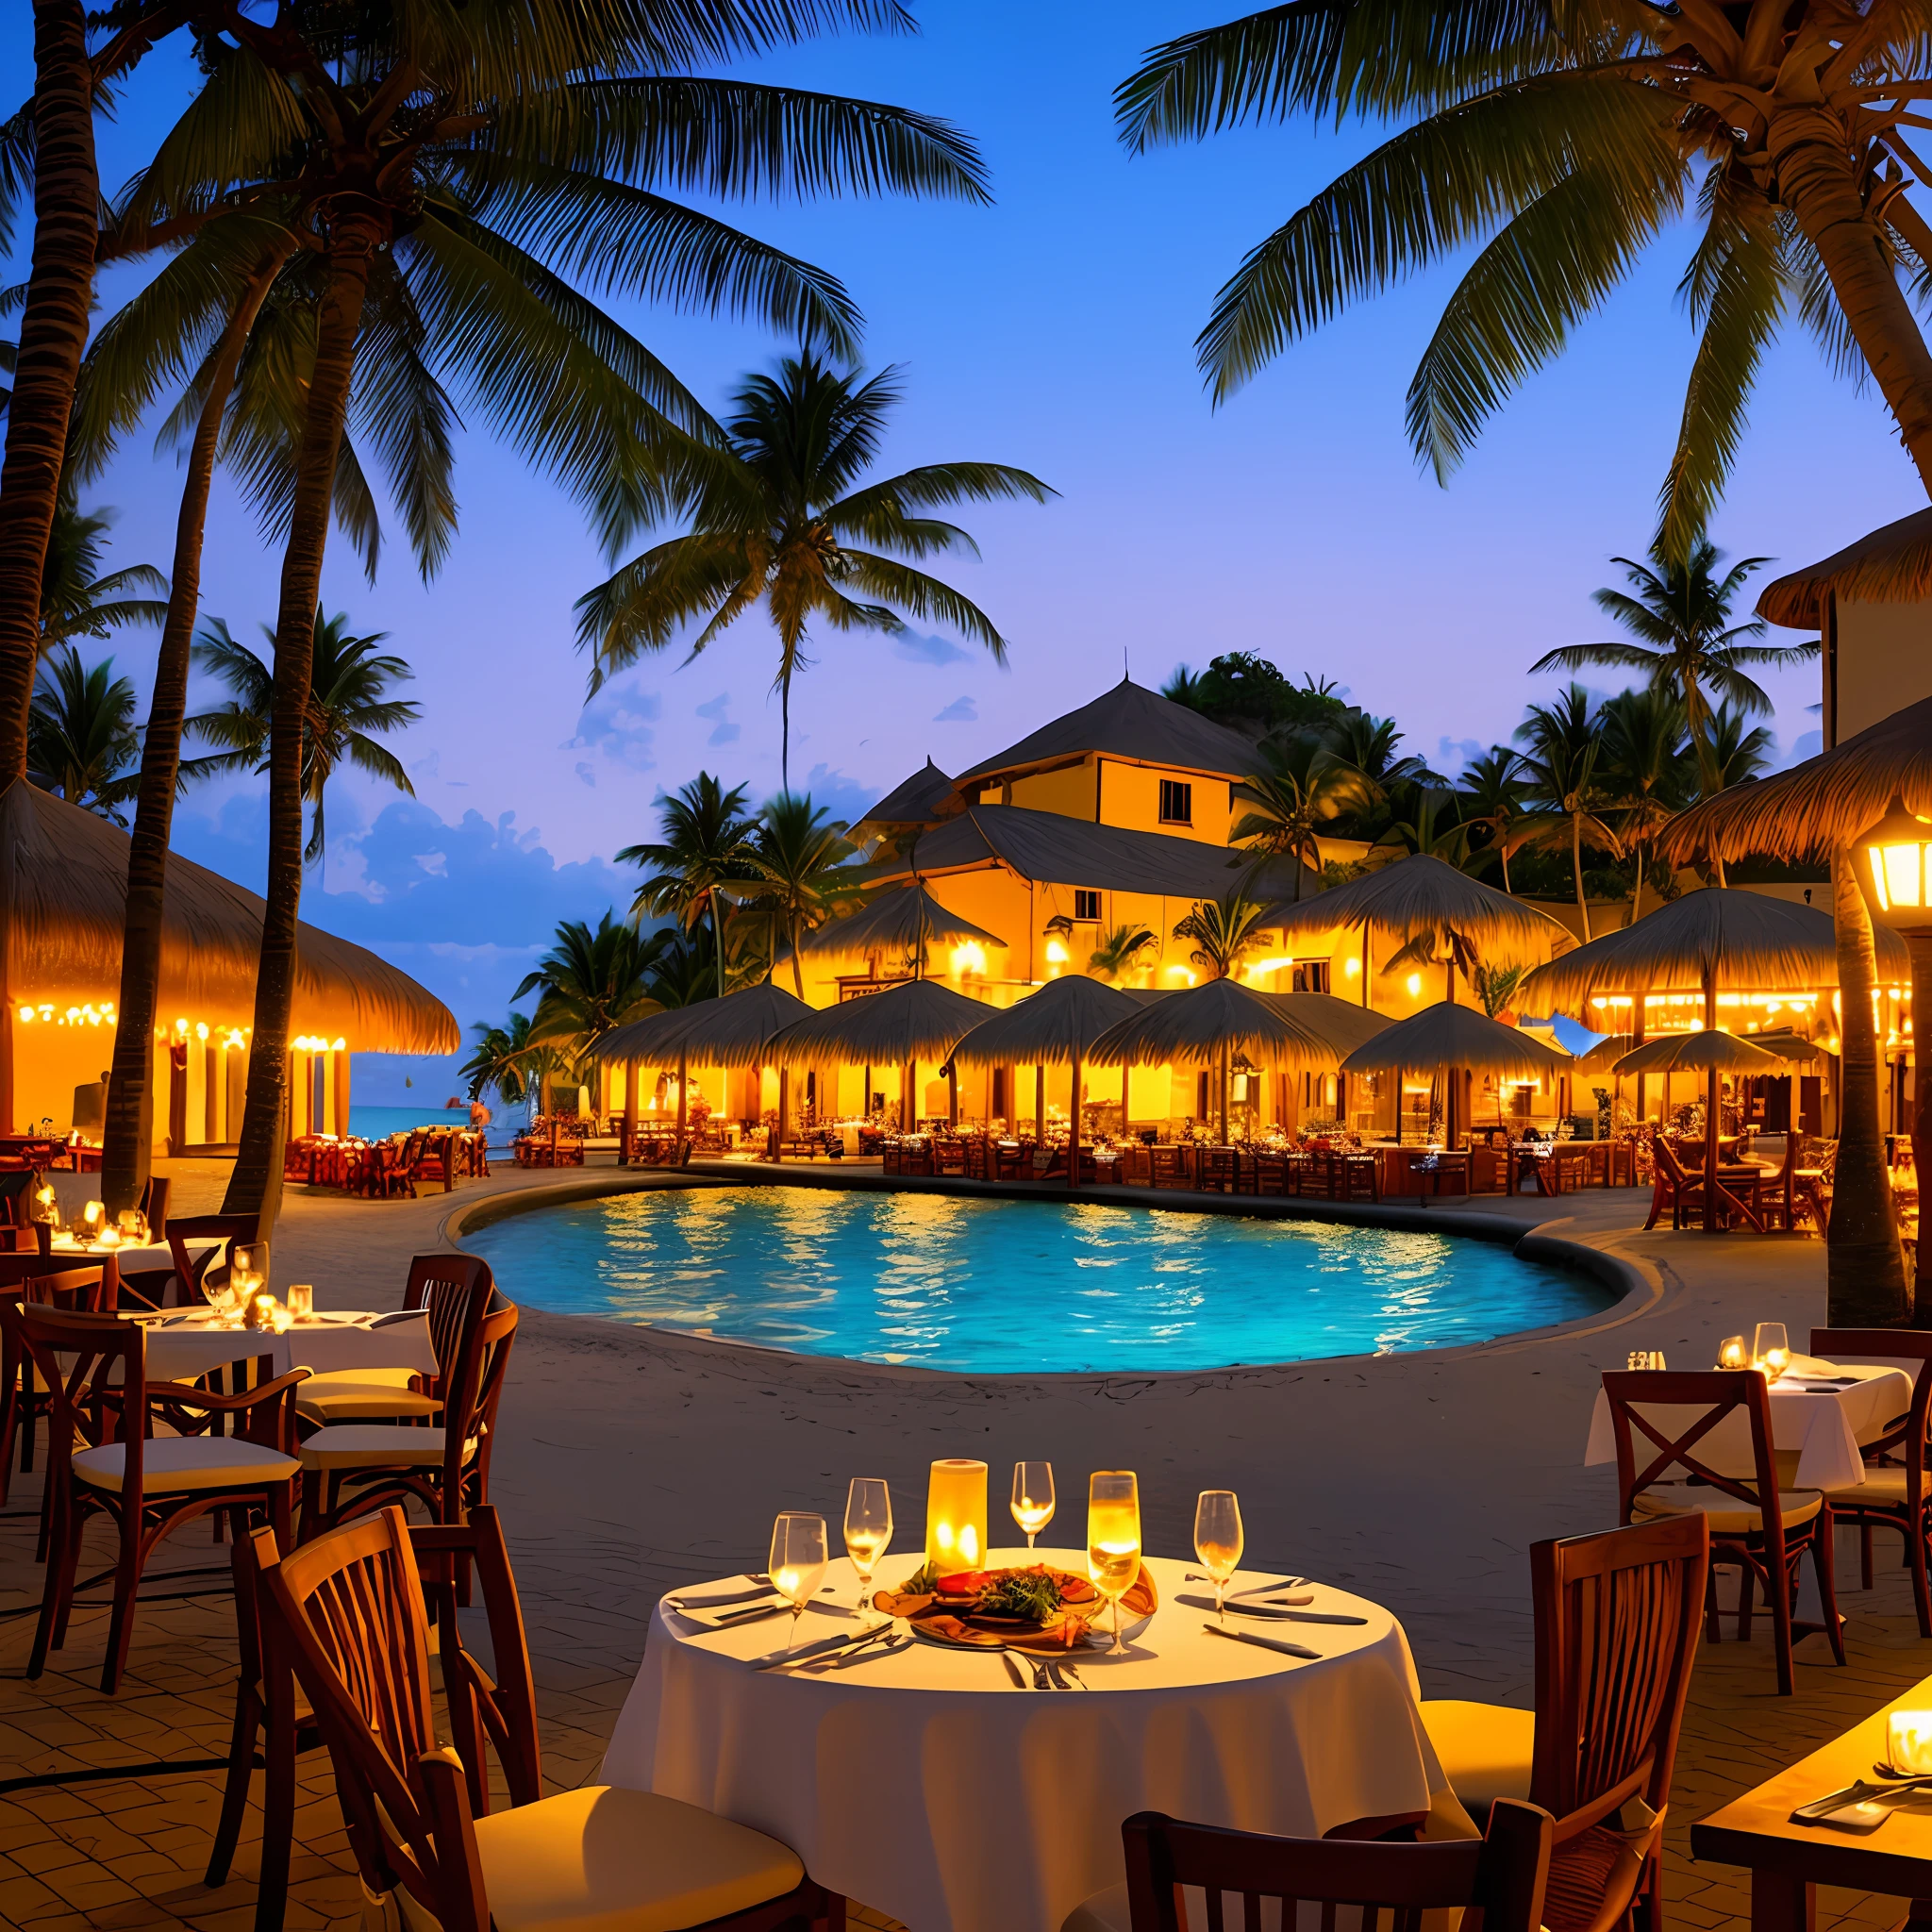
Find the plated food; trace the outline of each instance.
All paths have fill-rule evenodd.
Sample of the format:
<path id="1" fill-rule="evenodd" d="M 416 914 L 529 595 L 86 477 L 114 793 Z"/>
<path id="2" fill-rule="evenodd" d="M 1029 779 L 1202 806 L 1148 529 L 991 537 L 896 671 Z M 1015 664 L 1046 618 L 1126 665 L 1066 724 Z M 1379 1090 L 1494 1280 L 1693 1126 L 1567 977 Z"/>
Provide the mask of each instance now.
<path id="1" fill-rule="evenodd" d="M 929 1566 L 894 1590 L 880 1590 L 874 1598 L 874 1607 L 889 1615 L 906 1619 L 916 1636 L 958 1647 L 1062 1653 L 1082 1647 L 1108 1601 L 1087 1577 L 1041 1563 L 1001 1570 L 983 1570 L 939 1575 Z M 1158 1590 L 1145 1565 L 1120 1602 L 1123 1622 L 1141 1626 L 1158 1607 Z"/>

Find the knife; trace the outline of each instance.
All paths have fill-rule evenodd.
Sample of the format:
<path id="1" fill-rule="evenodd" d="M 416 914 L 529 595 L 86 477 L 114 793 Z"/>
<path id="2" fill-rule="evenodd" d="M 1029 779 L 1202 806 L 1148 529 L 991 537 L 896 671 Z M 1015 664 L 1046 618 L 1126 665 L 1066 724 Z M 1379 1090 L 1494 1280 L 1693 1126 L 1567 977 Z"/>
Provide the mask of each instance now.
<path id="1" fill-rule="evenodd" d="M 1240 1604 L 1230 1600 L 1225 1607 L 1227 1613 L 1255 1619 L 1365 1626 L 1367 1618 L 1345 1613 L 1323 1613 L 1249 1604 Z M 1211 1599 L 1192 1594 L 1180 1594 L 1175 1600 L 1191 1607 L 1212 1609 L 1214 1606 Z"/>
<path id="2" fill-rule="evenodd" d="M 1203 1627 L 1208 1634 L 1269 1649 L 1296 1658 L 1307 1660 L 1321 1660 L 1322 1654 L 1293 1643 L 1262 1636 L 1248 1631 L 1225 1629 L 1214 1624 L 1204 1624 Z"/>
<path id="3" fill-rule="evenodd" d="M 878 1634 L 875 1630 L 862 1633 L 847 1632 L 791 1649 L 776 1651 L 748 1660 L 748 1668 L 754 1671 L 764 1671 L 823 1656 L 857 1643 L 875 1641 Z"/>

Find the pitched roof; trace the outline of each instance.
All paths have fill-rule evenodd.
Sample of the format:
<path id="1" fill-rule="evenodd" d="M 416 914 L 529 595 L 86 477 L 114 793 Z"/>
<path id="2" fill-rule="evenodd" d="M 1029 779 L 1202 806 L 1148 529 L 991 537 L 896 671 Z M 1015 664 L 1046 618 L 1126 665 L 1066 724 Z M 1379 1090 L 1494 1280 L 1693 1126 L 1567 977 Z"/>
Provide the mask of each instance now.
<path id="1" fill-rule="evenodd" d="M 919 837 L 915 855 L 920 877 L 1002 864 L 1033 882 L 1169 896 L 1191 900 L 1219 897 L 1241 884 L 1246 874 L 1231 861 L 1241 858 L 1234 850 L 1195 840 L 1096 824 L 1054 813 L 1015 807 L 974 806 Z M 1261 904 L 1291 891 L 1291 860 L 1271 860 L 1245 891 Z M 911 877 L 911 863 L 902 856 L 865 869 L 858 876 L 869 884 Z"/>
<path id="2" fill-rule="evenodd" d="M 858 824 L 906 825 L 927 823 L 938 816 L 940 806 L 952 792 L 954 782 L 928 756 L 925 765 L 897 785 L 858 821 Z"/>
<path id="3" fill-rule="evenodd" d="M 1124 677 L 1121 684 L 1095 700 L 1055 720 L 961 775 L 958 784 L 1094 753 L 1116 758 L 1240 779 L 1257 766 L 1257 749 L 1251 740 Z"/>
<path id="4" fill-rule="evenodd" d="M 1775 624 L 1798 629 L 1822 625 L 1825 598 L 1831 594 L 1861 601 L 1918 601 L 1932 591 L 1932 509 L 1921 509 L 1868 534 L 1819 562 L 1774 580 L 1763 590 L 1757 603 L 1757 612 Z"/>

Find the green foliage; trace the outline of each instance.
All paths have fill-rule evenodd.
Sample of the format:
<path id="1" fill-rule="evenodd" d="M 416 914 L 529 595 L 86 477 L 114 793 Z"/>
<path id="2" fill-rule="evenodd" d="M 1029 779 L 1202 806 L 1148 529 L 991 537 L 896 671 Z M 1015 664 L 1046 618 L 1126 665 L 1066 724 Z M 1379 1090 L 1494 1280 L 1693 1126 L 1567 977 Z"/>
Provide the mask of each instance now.
<path id="1" fill-rule="evenodd" d="M 641 935 L 631 924 L 616 922 L 607 910 L 593 931 L 585 921 L 564 921 L 558 925 L 552 947 L 510 995 L 514 1002 L 536 991 L 540 997 L 525 1039 L 531 1047 L 554 1047 L 570 1069 L 580 1072 L 589 1063 L 594 1076 L 601 1065 L 588 1059 L 596 1043 L 616 1027 L 658 1009 L 647 987 L 655 962 L 667 942 L 664 934 Z"/>
<path id="2" fill-rule="evenodd" d="M 517 1105 L 530 1098 L 534 1091 L 565 1071 L 565 1059 L 555 1047 L 534 1043 L 531 1039 L 532 1018 L 512 1010 L 505 1024 L 476 1023 L 473 1027 L 476 1044 L 458 1073 L 473 1102 L 492 1089 L 507 1105 Z"/>
<path id="3" fill-rule="evenodd" d="M 862 894 L 849 874 L 858 849 L 845 838 L 845 824 L 828 821 L 826 809 L 813 806 L 809 797 L 782 792 L 764 806 L 744 857 L 756 885 L 742 896 L 745 904 L 762 910 L 790 945 L 795 991 L 804 998 L 801 949 L 804 937 Z"/>
<path id="4" fill-rule="evenodd" d="M 1143 966 L 1150 951 L 1157 951 L 1159 944 L 1158 936 L 1142 924 L 1125 924 L 1110 929 L 1089 957 L 1088 972 L 1094 976 L 1113 983 Z"/>
<path id="5" fill-rule="evenodd" d="M 112 657 L 84 666 L 76 648 L 67 643 L 42 658 L 28 719 L 28 776 L 33 783 L 123 826 L 126 822 L 119 808 L 135 797 L 139 785 L 140 739 L 134 722 L 138 698 L 131 679 L 114 676 Z"/>
<path id="6" fill-rule="evenodd" d="M 43 656 L 82 637 L 106 639 L 117 628 L 131 624 L 158 625 L 166 614 L 167 577 L 153 566 L 138 565 L 104 574 L 101 568 L 114 512 L 99 509 L 84 513 L 78 508 L 70 478 L 64 478 L 49 537 L 42 573 L 40 624 L 40 650 Z M 139 590 L 156 593 L 145 598 L 129 594 Z"/>
<path id="7" fill-rule="evenodd" d="M 1257 928 L 1266 909 L 1247 899 L 1237 889 L 1217 898 L 1199 901 L 1173 928 L 1173 937 L 1194 941 L 1190 959 L 1214 978 L 1233 977 L 1242 960 L 1261 945 L 1261 936 Z"/>
<path id="8" fill-rule="evenodd" d="M 1477 963 L 1470 974 L 1471 982 L 1487 1015 L 1493 1020 L 1507 1008 L 1514 993 L 1528 969 L 1522 965 L 1492 965 Z"/>
<path id="9" fill-rule="evenodd" d="M 725 992 L 729 976 L 727 887 L 758 878 L 751 858 L 758 823 L 745 814 L 746 788 L 741 785 L 726 791 L 714 775 L 704 772 L 672 796 L 659 795 L 660 839 L 620 849 L 616 860 L 645 868 L 648 874 L 634 898 L 630 916 L 634 924 L 644 917 L 670 918 L 688 933 L 708 917 L 713 928 L 713 960 L 716 993 Z"/>
<path id="10" fill-rule="evenodd" d="M 1267 734 L 1316 731 L 1337 724 L 1350 709 L 1330 680 L 1305 674 L 1301 684 L 1295 684 L 1272 661 L 1250 652 L 1234 652 L 1214 657 L 1205 673 L 1195 675 L 1186 665 L 1178 666 L 1161 693 L 1224 724 L 1258 738 Z"/>

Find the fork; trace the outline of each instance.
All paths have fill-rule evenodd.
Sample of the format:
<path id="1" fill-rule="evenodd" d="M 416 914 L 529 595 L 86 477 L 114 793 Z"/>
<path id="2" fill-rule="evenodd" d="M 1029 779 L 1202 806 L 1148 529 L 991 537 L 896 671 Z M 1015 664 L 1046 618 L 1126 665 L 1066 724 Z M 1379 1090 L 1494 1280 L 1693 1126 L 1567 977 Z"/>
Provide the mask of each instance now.
<path id="1" fill-rule="evenodd" d="M 1048 1690 L 1059 1688 L 1050 1679 L 1047 1663 L 1043 1659 L 1032 1658 L 1033 1689 L 1041 1690 Z"/>

